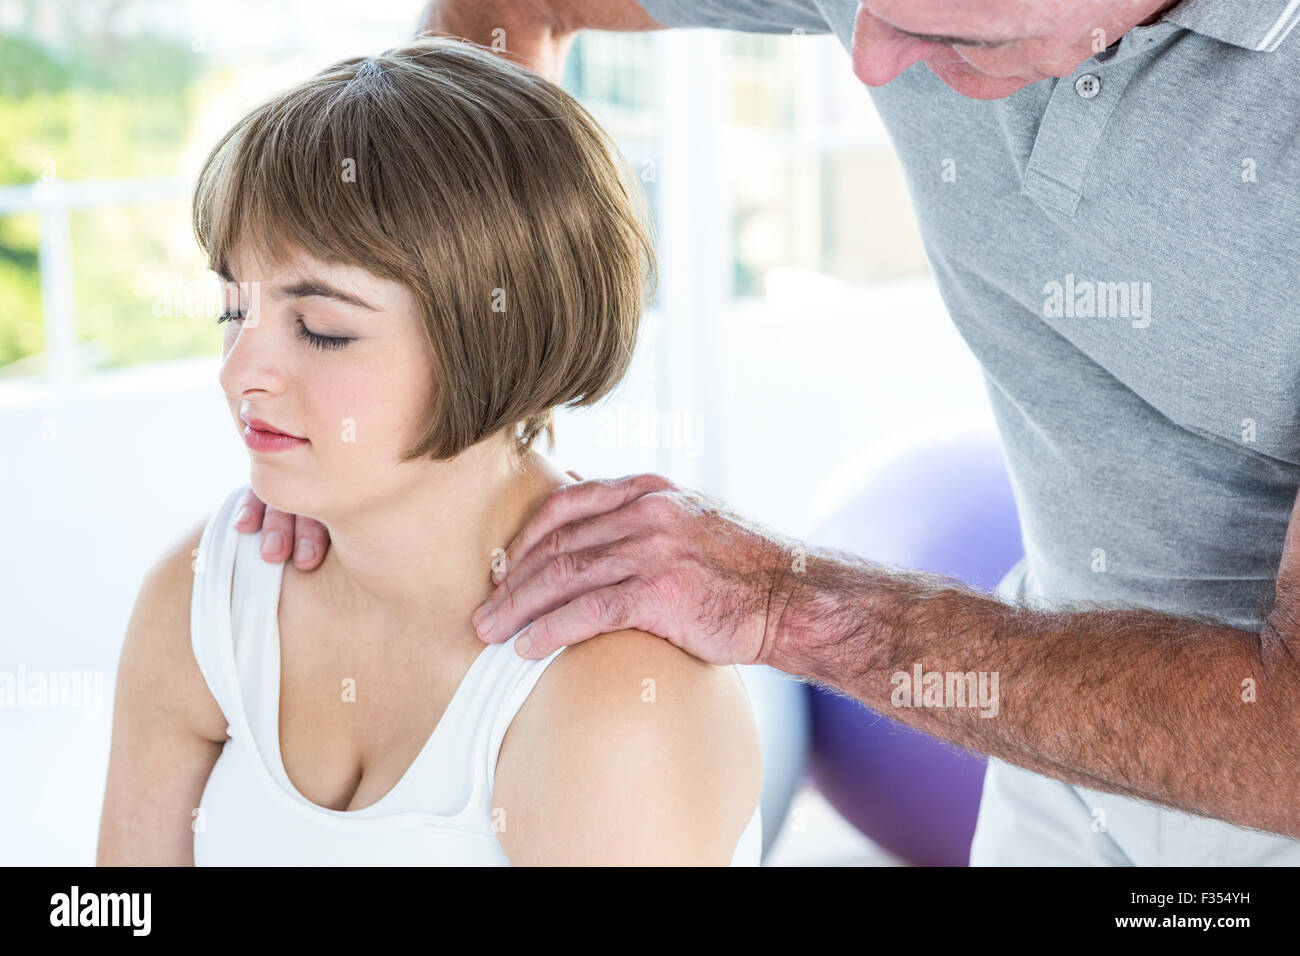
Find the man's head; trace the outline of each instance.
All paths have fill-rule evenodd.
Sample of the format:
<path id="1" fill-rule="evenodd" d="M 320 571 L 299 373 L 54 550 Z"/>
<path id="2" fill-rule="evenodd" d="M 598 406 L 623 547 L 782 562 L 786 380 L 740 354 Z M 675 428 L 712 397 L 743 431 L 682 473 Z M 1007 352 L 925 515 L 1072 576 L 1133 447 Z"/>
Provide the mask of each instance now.
<path id="1" fill-rule="evenodd" d="M 916 61 L 924 61 L 934 74 L 957 92 L 975 99 L 1000 99 L 1043 79 L 1070 75 L 1085 61 L 1108 47 L 1135 26 L 1155 21 L 1161 13 L 1177 4 L 1180 0 L 860 0 L 853 34 L 853 72 L 868 86 L 884 85 Z"/>

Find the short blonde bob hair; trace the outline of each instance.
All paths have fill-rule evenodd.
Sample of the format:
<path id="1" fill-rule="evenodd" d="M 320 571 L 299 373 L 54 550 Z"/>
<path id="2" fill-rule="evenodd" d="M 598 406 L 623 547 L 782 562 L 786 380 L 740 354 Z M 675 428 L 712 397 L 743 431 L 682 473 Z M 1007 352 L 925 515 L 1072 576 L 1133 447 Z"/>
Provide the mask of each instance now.
<path id="1" fill-rule="evenodd" d="M 300 249 L 325 262 L 354 265 L 408 287 L 418 300 L 438 379 L 429 392 L 427 425 L 417 445 L 402 457 L 444 460 L 509 426 L 521 454 L 544 428 L 553 442 L 553 409 L 591 405 L 609 393 L 625 373 L 635 347 L 642 308 L 655 291 L 656 263 L 645 195 L 616 146 L 585 109 L 560 87 L 468 40 L 424 37 L 379 55 L 347 58 L 258 106 L 225 135 L 209 154 L 198 178 L 192 206 L 193 230 L 212 270 L 229 275 L 234 250 L 245 243 L 266 264 L 286 263 Z"/>

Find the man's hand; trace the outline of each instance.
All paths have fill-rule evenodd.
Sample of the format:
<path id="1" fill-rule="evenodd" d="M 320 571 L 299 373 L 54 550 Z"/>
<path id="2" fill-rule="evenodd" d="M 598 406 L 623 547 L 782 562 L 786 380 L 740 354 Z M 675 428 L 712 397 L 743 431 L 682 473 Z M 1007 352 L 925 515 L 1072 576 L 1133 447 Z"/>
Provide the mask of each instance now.
<path id="1" fill-rule="evenodd" d="M 648 15 L 636 0 L 429 0 L 421 14 L 416 34 L 432 33 L 462 38 L 499 52 L 507 58 L 517 61 L 552 82 L 560 83 L 568 52 L 578 31 L 585 29 L 620 31 L 648 31 L 664 27 Z"/>
<path id="2" fill-rule="evenodd" d="M 644 474 L 610 480 L 589 480 L 556 488 L 510 544 L 503 559 L 504 575 L 494 570 L 497 589 L 472 617 L 481 638 L 490 643 L 505 641 L 531 620 L 526 636 L 515 643 L 520 656 L 534 659 L 603 633 L 634 627 L 658 635 L 698 658 L 717 664 L 766 663 L 771 656 L 775 622 L 781 620 L 776 604 L 785 607 L 789 553 L 786 543 L 714 502 L 656 475 Z"/>
<path id="3" fill-rule="evenodd" d="M 1271 651 L 1278 657 L 1289 661 L 1296 669 L 1296 677 L 1300 680 L 1300 493 L 1298 493 L 1292 508 L 1276 579 L 1274 600 L 1261 631 L 1262 650 Z"/>
<path id="4" fill-rule="evenodd" d="M 462 38 L 497 51 L 555 83 L 560 83 L 566 57 L 576 34 L 563 23 L 546 0 L 429 0 L 420 17 L 416 34 L 431 33 Z"/>
<path id="5" fill-rule="evenodd" d="M 245 494 L 234 528 L 242 533 L 263 532 L 261 554 L 264 560 L 275 563 L 283 562 L 292 552 L 294 565 L 304 571 L 314 570 L 322 562 L 329 544 L 329 534 L 324 525 L 314 519 L 285 513 L 265 505 L 250 488 Z"/>

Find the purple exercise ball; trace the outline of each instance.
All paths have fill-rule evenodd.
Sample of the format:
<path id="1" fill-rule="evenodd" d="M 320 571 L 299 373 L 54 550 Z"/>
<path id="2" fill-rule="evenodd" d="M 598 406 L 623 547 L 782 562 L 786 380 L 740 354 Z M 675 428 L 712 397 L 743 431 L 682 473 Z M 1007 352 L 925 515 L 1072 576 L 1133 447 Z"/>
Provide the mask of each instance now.
<path id="1" fill-rule="evenodd" d="M 820 509 L 822 516 L 808 540 L 814 545 L 845 550 L 871 561 L 948 575 L 988 592 L 1023 555 L 1017 512 L 997 433 L 981 428 L 960 433 L 925 435 L 859 466 Z M 865 708 L 861 703 L 811 686 L 812 746 L 809 768 L 813 782 L 839 813 L 878 845 L 907 862 L 920 865 L 967 866 L 983 785 L 986 759 Z M 925 670 L 933 669 L 934 662 L 920 661 Z"/>

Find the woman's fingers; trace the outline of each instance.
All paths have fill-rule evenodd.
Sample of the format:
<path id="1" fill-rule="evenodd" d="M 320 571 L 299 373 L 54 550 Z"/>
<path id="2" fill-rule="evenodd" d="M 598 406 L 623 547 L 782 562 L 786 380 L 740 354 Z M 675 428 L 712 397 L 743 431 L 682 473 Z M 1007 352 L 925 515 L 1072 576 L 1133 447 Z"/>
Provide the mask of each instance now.
<path id="1" fill-rule="evenodd" d="M 297 515 L 294 530 L 295 539 L 294 554 L 294 565 L 304 571 L 314 570 L 323 560 L 329 545 L 329 533 L 324 525 L 315 519 Z"/>

